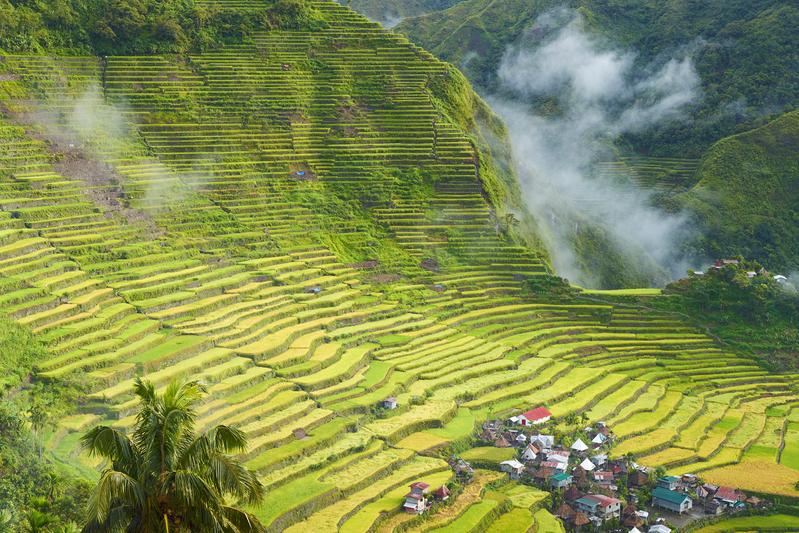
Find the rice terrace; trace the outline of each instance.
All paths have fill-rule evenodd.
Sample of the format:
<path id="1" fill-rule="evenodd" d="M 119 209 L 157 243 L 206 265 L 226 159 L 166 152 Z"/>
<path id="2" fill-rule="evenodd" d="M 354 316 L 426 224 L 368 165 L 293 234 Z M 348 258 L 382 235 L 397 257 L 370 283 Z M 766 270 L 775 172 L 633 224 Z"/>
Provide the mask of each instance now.
<path id="1" fill-rule="evenodd" d="M 668 284 L 581 287 L 560 278 L 526 195 L 514 172 L 507 128 L 457 68 L 356 11 L 360 5 L 326 0 L 194 0 L 192 23 L 161 23 L 154 31 L 109 26 L 91 45 L 30 45 L 21 38 L 0 40 L 0 399 L 0 531 L 107 531 L 434 532 L 684 531 L 799 531 L 799 376 L 796 296 L 780 292 L 796 280 L 787 266 L 764 268 L 758 257 L 720 250 L 710 267 Z M 667 203 L 683 197 L 709 172 L 708 160 L 696 156 L 632 154 L 596 163 L 599 175 L 621 177 Z M 753 320 L 725 287 L 734 283 L 758 297 L 756 311 L 776 323 Z M 161 439 L 160 473 L 146 474 L 131 456 L 154 453 L 154 439 Z M 188 33 L 199 13 L 234 37 Z M 169 476 L 155 509 L 140 502 Z M 141 48 L 142 37 L 194 45 Z M 178 453 L 167 475 L 164 441 Z M 203 449 L 212 467 L 184 457 Z M 176 422 L 158 410 L 171 406 L 185 417 Z M 22 1 L 10 7 L 22 30 Z M 223 503 L 200 505 L 205 490 Z M 577 206 L 596 201 L 577 194 Z"/>

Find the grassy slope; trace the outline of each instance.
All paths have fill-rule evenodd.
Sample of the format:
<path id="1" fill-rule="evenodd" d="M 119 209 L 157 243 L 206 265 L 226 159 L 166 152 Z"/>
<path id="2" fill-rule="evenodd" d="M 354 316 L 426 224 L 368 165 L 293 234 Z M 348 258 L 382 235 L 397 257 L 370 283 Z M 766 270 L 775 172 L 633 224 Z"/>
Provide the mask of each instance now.
<path id="1" fill-rule="evenodd" d="M 765 109 L 776 111 L 794 106 L 799 100 L 799 71 L 796 67 L 797 49 L 791 45 L 799 19 L 799 9 L 786 3 L 770 0 L 729 2 L 717 0 L 688 6 L 678 1 L 644 3 L 632 0 L 609 3 L 596 0 L 572 0 L 565 2 L 546 0 L 468 0 L 449 9 L 404 21 L 397 29 L 437 55 L 461 67 L 477 85 L 492 91 L 496 68 L 507 46 L 517 41 L 541 14 L 554 7 L 565 6 L 577 9 L 584 15 L 589 26 L 618 44 L 634 48 L 642 61 L 649 61 L 663 53 L 673 53 L 682 47 L 694 45 L 702 40 L 707 45 L 697 47 L 693 57 L 703 81 L 704 96 L 702 104 L 694 115 L 698 120 L 689 126 L 669 126 L 633 139 L 638 148 L 656 153 L 697 154 L 714 141 L 757 124 Z M 535 43 L 535 35 L 526 35 L 526 44 Z M 727 113 L 734 106 L 736 113 Z"/>
<path id="2" fill-rule="evenodd" d="M 699 183 L 684 196 L 685 203 L 697 213 L 706 228 L 706 235 L 702 244 L 705 252 L 712 256 L 726 256 L 739 255 L 756 258 L 769 269 L 789 272 L 799 269 L 799 161 L 799 112 L 791 112 L 760 128 L 721 140 L 707 152 L 698 171 Z"/>

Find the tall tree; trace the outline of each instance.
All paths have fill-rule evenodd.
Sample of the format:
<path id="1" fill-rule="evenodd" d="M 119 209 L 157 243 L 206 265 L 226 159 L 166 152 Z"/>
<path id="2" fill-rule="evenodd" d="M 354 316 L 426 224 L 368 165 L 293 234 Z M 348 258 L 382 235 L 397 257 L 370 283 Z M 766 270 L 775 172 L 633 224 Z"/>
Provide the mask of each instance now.
<path id="1" fill-rule="evenodd" d="M 198 382 L 171 383 L 160 396 L 151 382 L 136 379 L 134 391 L 140 402 L 134 430 L 131 436 L 110 426 L 99 426 L 89 431 L 82 439 L 85 448 L 92 455 L 106 459 L 111 463 L 102 474 L 89 505 L 89 520 L 83 532 L 108 531 L 124 531 L 129 533 L 178 532 L 209 532 L 231 533 L 264 531 L 263 527 L 255 517 L 237 506 L 258 503 L 263 499 L 264 490 L 254 473 L 228 454 L 244 451 L 247 445 L 246 436 L 239 430 L 221 424 L 199 435 L 195 433 L 196 416 L 193 406 L 206 391 Z"/>

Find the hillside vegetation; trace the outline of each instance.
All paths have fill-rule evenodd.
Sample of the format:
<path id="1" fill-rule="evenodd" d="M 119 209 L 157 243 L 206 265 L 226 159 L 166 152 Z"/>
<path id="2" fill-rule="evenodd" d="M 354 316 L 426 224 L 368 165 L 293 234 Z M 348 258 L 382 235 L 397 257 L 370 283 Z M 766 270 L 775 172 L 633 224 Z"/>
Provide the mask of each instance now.
<path id="1" fill-rule="evenodd" d="M 700 246 L 709 256 L 734 255 L 756 258 L 769 269 L 787 273 L 799 271 L 799 110 L 784 115 L 762 127 L 721 140 L 705 154 L 697 171 L 698 184 L 682 196 L 683 202 L 695 212 L 705 229 Z"/>
<path id="2" fill-rule="evenodd" d="M 537 18 L 553 8 L 568 7 L 580 11 L 588 27 L 613 42 L 636 51 L 643 66 L 662 55 L 689 50 L 702 81 L 703 97 L 692 114 L 694 120 L 684 124 L 666 124 L 628 139 L 638 151 L 658 155 L 697 156 L 714 141 L 762 123 L 764 117 L 794 108 L 799 102 L 799 49 L 795 46 L 796 28 L 799 24 L 799 9 L 794 3 L 777 0 L 686 2 L 672 0 L 659 2 L 579 0 L 466 0 L 449 9 L 406 20 L 396 29 L 438 56 L 463 68 L 471 80 L 484 90 L 491 92 L 498 90 L 496 76 L 497 67 L 508 46 L 520 41 L 529 47 L 543 37 L 533 28 Z"/>
<path id="3" fill-rule="evenodd" d="M 323 23 L 320 13 L 306 0 L 276 0 L 259 5 L 257 9 L 223 9 L 216 2 L 185 0 L 112 0 L 108 2 L 93 0 L 39 0 L 35 2 L 12 2 L 1 0 L 0 5 L 0 48 L 8 52 L 37 52 L 57 50 L 75 53 L 120 54 L 174 53 L 215 48 L 227 42 L 238 42 L 250 38 L 255 29 L 272 28 L 296 29 L 317 27 Z"/>
<path id="4" fill-rule="evenodd" d="M 132 386 L 142 376 L 160 393 L 176 378 L 199 380 L 209 392 L 195 408 L 198 433 L 222 423 L 241 429 L 250 447 L 236 456 L 266 487 L 265 502 L 250 509 L 270 531 L 421 531 L 439 525 L 457 532 L 487 527 L 509 532 L 560 528 L 540 497 L 519 497 L 516 484 L 500 483 L 479 501 L 476 488 L 428 525 L 398 511 L 409 484 L 421 480 L 435 488 L 454 479 L 444 456 L 473 447 L 478 424 L 545 404 L 558 419 L 585 413 L 585 423 L 603 420 L 616 430 L 619 444 L 644 464 L 719 476 L 750 489 L 796 497 L 799 472 L 776 452 L 799 406 L 798 374 L 774 372 L 751 354 L 734 352 L 671 310 L 649 305 L 650 293 L 587 295 L 553 277 L 518 205 L 518 184 L 504 166 L 503 128 L 458 71 L 402 38 L 333 1 L 207 0 L 194 5 L 230 17 L 257 17 L 279 5 L 298 5 L 314 16 L 280 25 L 258 24 L 244 39 L 181 52 L 92 55 L 34 49 L 4 54 L 0 66 L 0 310 L 8 319 L 0 327 L 11 343 L 35 338 L 39 348 L 14 354 L 9 364 L 26 366 L 6 383 L 12 395 L 52 391 L 58 400 L 36 438 L 64 471 L 95 479 L 102 464 L 81 451 L 80 440 L 89 428 L 105 425 L 130 433 L 136 426 L 137 401 Z M 756 444 L 759 455 L 754 477 L 749 449 Z M 397 410 L 380 407 L 389 396 L 397 399 Z M 496 473 L 477 471 L 476 479 L 491 480 Z M 781 483 L 762 487 L 773 473 Z M 22 499 L 19 513 L 34 505 Z"/>

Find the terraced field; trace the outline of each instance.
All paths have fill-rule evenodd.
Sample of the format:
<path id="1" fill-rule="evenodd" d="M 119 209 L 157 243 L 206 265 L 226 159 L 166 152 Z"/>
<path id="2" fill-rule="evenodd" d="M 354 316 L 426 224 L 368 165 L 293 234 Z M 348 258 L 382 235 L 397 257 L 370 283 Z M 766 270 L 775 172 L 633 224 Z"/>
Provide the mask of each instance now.
<path id="1" fill-rule="evenodd" d="M 205 381 L 210 392 L 200 411 L 199 425 L 234 424 L 246 431 L 251 445 L 244 458 L 269 490 L 265 506 L 254 510 L 273 531 L 366 531 L 390 525 L 408 484 L 421 479 L 435 486 L 452 478 L 447 464 L 428 450 L 467 440 L 480 421 L 546 403 L 557 416 L 586 412 L 592 420 L 606 420 L 620 437 L 618 447 L 655 466 L 730 475 L 745 489 L 746 477 L 725 470 L 753 455 L 798 482 L 796 445 L 780 447 L 784 434 L 795 435 L 798 423 L 781 424 L 797 401 L 797 377 L 769 374 L 750 359 L 725 352 L 711 338 L 662 313 L 614 302 L 611 296 L 573 301 L 549 301 L 529 295 L 523 280 L 547 273 L 540 256 L 498 234 L 482 190 L 479 159 L 472 140 L 431 91 L 451 75 L 446 64 L 334 2 L 316 1 L 327 25 L 315 32 L 275 31 L 259 33 L 253 42 L 188 57 L 3 57 L 0 93 L 6 111 L 0 129 L 0 309 L 38 334 L 51 354 L 37 366 L 42 380 L 80 380 L 89 390 L 85 403 L 50 438 L 49 447 L 84 471 L 96 466 L 78 454 L 77 439 L 87 428 L 104 420 L 124 429 L 133 425 L 131 383 L 142 374 L 161 388 L 174 378 L 191 377 Z M 436 531 L 558 529 L 555 519 L 541 510 L 538 495 L 510 485 L 488 491 L 434 526 Z M 375 406 L 392 395 L 400 408 L 374 415 Z"/>

